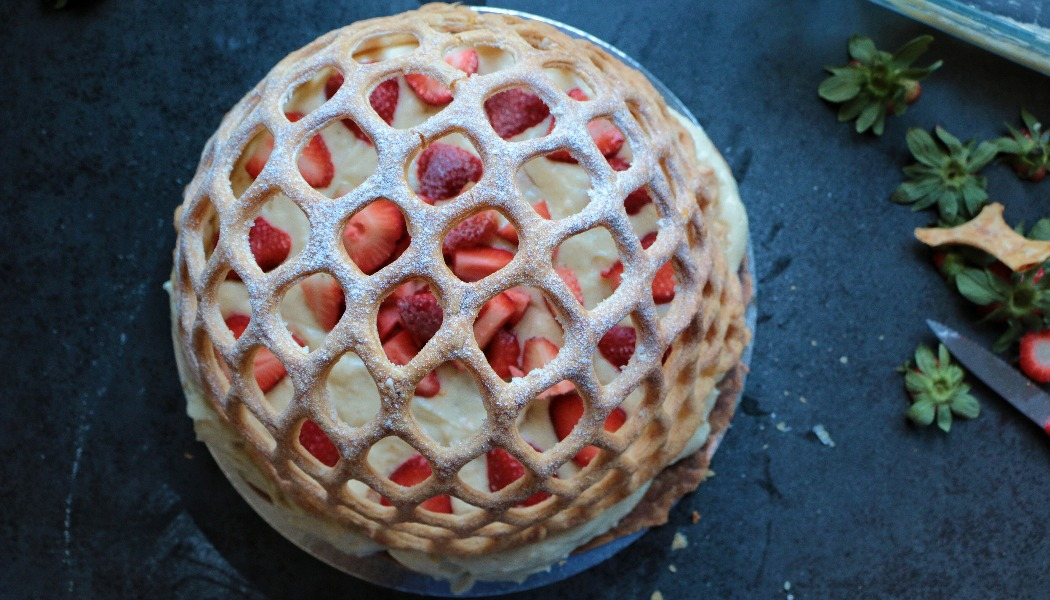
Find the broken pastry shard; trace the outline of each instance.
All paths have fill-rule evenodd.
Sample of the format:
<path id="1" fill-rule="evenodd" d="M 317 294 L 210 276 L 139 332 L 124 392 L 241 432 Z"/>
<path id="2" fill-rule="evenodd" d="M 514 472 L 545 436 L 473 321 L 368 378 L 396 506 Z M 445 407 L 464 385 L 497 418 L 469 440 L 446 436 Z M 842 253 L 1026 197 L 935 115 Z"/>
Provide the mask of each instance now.
<path id="1" fill-rule="evenodd" d="M 985 251 L 1016 272 L 1026 271 L 1050 259 L 1050 242 L 1031 240 L 1019 234 L 1008 226 L 1003 219 L 1003 205 L 998 203 L 986 205 L 975 218 L 961 225 L 951 228 L 917 228 L 914 235 L 922 242 L 933 247 L 951 244 L 969 246 Z"/>

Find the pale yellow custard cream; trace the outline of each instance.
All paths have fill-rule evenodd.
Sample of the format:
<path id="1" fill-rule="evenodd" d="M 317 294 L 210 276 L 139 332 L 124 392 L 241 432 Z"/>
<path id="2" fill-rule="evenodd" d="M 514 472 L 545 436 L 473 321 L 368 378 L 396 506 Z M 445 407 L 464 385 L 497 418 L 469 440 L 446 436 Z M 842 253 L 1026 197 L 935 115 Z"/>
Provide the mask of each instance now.
<path id="1" fill-rule="evenodd" d="M 242 442 L 221 422 L 191 378 L 180 368 L 188 403 L 188 415 L 195 420 L 196 432 L 227 471 L 234 471 L 272 502 L 267 519 L 277 519 L 348 556 L 363 556 L 384 550 L 412 570 L 451 580 L 454 589 L 464 590 L 475 580 L 519 580 L 547 568 L 589 540 L 609 530 L 638 504 L 648 488 L 646 484 L 593 520 L 531 544 L 478 556 L 447 556 L 385 548 L 363 534 L 317 517 L 287 500 L 242 451 Z M 444 445 L 454 444 L 478 430 L 486 416 L 472 375 L 448 363 L 437 370 L 441 390 L 431 398 L 414 397 L 412 415 L 429 437 Z M 717 181 L 715 212 L 725 236 L 719 240 L 733 272 L 740 268 L 746 251 L 748 220 L 729 168 L 702 129 L 678 113 L 673 114 L 693 137 L 699 163 L 713 168 Z M 539 158 L 528 162 L 517 175 L 518 188 L 529 203 L 546 200 L 552 220 L 578 213 L 588 203 L 589 176 L 578 164 Z M 585 305 L 592 307 L 614 291 L 603 272 L 620 258 L 609 233 L 597 228 L 566 240 L 559 249 L 554 265 L 571 268 L 578 279 Z M 376 386 L 361 360 L 351 353 L 336 363 L 327 381 L 339 417 L 352 426 L 362 426 L 376 415 L 381 400 Z M 321 132 L 336 168 L 332 183 L 319 191 L 331 197 L 342 195 L 370 176 L 377 164 L 374 150 L 339 122 Z M 290 331 L 310 349 L 319 346 L 327 334 L 307 304 L 299 285 L 288 292 L 281 304 L 281 316 Z M 288 197 L 276 196 L 263 207 L 260 216 L 290 235 L 294 256 L 309 237 L 309 224 L 302 212 Z M 563 332 L 540 295 L 535 296 L 520 321 L 511 329 L 520 340 L 540 335 L 561 346 Z M 536 401 L 522 416 L 519 427 L 522 437 L 542 449 L 554 446 L 558 441 L 544 402 Z M 402 77 L 398 77 L 399 99 L 391 127 L 408 128 L 425 120 L 429 114 L 440 109 L 420 100 Z M 374 445 L 368 459 L 377 471 L 390 473 L 416 453 L 412 447 L 391 436 Z M 220 292 L 222 316 L 251 314 L 247 288 L 238 280 L 224 281 Z M 325 101 L 323 76 L 297 89 L 287 111 L 309 113 Z M 268 391 L 265 399 L 279 414 L 293 398 L 293 385 L 287 376 Z M 489 489 L 484 456 L 464 466 L 459 476 L 474 488 Z M 659 216 L 652 202 L 630 218 L 639 237 L 657 229 Z M 717 390 L 707 399 L 705 419 L 677 459 L 695 453 L 709 437 L 706 416 L 714 406 Z M 505 57 L 493 48 L 478 48 L 479 73 L 498 70 Z M 593 368 L 603 382 L 613 379 L 619 370 L 596 351 Z M 240 194 L 252 181 L 241 160 L 230 177 L 235 194 Z M 363 59 L 381 60 L 412 50 L 396 46 L 374 51 Z M 513 138 L 524 139 L 545 135 L 550 125 L 550 117 Z M 467 138 L 454 133 L 439 141 L 474 152 Z M 630 414 L 643 397 L 640 389 L 623 400 L 622 408 Z M 578 87 L 569 74 L 553 74 L 566 91 Z M 468 513 L 476 508 L 453 497 L 452 513 Z M 571 460 L 560 467 L 559 475 L 569 478 L 580 468 Z M 417 189 L 415 165 L 408 172 L 409 185 Z M 630 150 L 626 145 L 618 156 L 630 162 Z M 513 250 L 511 243 L 499 240 L 492 245 Z M 355 494 L 376 494 L 363 485 Z"/>

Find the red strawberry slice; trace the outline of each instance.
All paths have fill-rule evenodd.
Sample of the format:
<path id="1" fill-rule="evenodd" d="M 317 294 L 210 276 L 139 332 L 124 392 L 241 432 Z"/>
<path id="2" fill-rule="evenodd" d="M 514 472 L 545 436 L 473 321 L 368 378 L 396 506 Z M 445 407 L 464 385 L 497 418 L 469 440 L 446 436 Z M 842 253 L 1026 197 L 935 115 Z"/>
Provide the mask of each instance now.
<path id="1" fill-rule="evenodd" d="M 370 95 L 370 104 L 375 111 L 388 125 L 392 124 L 398 101 L 399 93 L 399 86 L 395 77 L 379 84 Z M 326 80 L 325 91 L 326 99 L 332 98 L 345 81 L 341 73 L 335 72 Z M 341 123 L 359 139 L 372 146 L 372 142 L 368 137 L 352 119 L 343 119 Z"/>
<path id="2" fill-rule="evenodd" d="M 288 374 L 285 367 L 275 355 L 268 349 L 263 347 L 256 352 L 253 362 L 253 372 L 258 386 L 264 394 L 268 392 Z M 239 314 L 233 314 L 225 319 L 226 325 L 237 340 L 244 333 L 250 321 L 250 317 Z M 305 343 L 293 334 L 293 340 L 301 346 L 305 346 Z"/>
<path id="3" fill-rule="evenodd" d="M 443 254 L 451 254 L 457 250 L 487 244 L 492 238 L 496 232 L 499 220 L 498 213 L 492 210 L 488 210 L 472 216 L 455 226 L 446 236 L 442 245 Z"/>
<path id="4" fill-rule="evenodd" d="M 505 329 L 500 329 L 494 335 L 486 350 L 486 356 L 491 366 L 498 376 L 508 381 L 511 377 L 511 367 L 520 368 L 520 360 L 521 348 L 517 336 L 513 333 Z"/>
<path id="5" fill-rule="evenodd" d="M 427 343 L 438 331 L 443 321 L 443 312 L 440 304 L 437 299 L 429 289 L 425 289 L 407 298 L 399 299 L 397 303 L 400 319 L 417 344 L 421 347 Z"/>
<path id="6" fill-rule="evenodd" d="M 418 192 L 428 204 L 458 196 L 468 184 L 479 181 L 484 171 L 480 158 L 469 151 L 443 142 L 433 142 L 421 153 L 417 161 L 417 177 L 420 187 Z"/>
<path id="7" fill-rule="evenodd" d="M 305 420 L 300 430 L 299 441 L 300 445 L 325 466 L 332 467 L 337 463 L 340 457 L 337 448 L 328 436 L 322 431 L 318 425 L 311 420 Z"/>
<path id="8" fill-rule="evenodd" d="M 671 302 L 675 296 L 675 282 L 673 265 L 669 262 L 661 266 L 657 271 L 654 277 L 652 288 L 654 301 L 658 304 L 663 304 Z"/>
<path id="9" fill-rule="evenodd" d="M 330 331 L 335 327 L 345 310 L 345 298 L 342 288 L 333 277 L 326 275 L 322 277 L 315 276 L 308 278 L 301 283 L 306 304 L 324 331 Z"/>
<path id="10" fill-rule="evenodd" d="M 257 178 L 265 166 L 274 147 L 274 138 L 268 133 L 264 133 L 262 138 L 257 144 L 246 162 L 244 166 L 246 172 L 253 180 Z"/>
<path id="11" fill-rule="evenodd" d="M 418 74 L 406 74 L 405 79 L 419 97 L 426 103 L 432 105 L 443 105 L 449 103 L 453 98 L 451 90 L 429 76 Z M 477 73 L 479 63 L 477 53 L 472 49 L 464 49 L 447 55 L 443 58 L 447 63 L 469 75 Z"/>
<path id="12" fill-rule="evenodd" d="M 315 188 L 327 187 L 334 177 L 334 166 L 331 155 L 320 132 L 314 135 L 303 149 L 297 161 L 298 168 L 308 184 Z M 286 113 L 286 117 L 293 123 L 304 117 L 299 113 Z"/>
<path id="13" fill-rule="evenodd" d="M 516 311 L 516 305 L 512 297 L 504 291 L 485 303 L 481 309 L 473 327 L 475 337 L 479 347 L 483 349 L 487 347 L 492 339 L 496 336 L 497 332 L 511 320 Z"/>
<path id="14" fill-rule="evenodd" d="M 430 398 L 436 396 L 441 390 L 440 380 L 436 371 L 434 371 L 426 375 L 417 386 L 414 392 L 415 395 L 426 398 Z"/>
<path id="15" fill-rule="evenodd" d="M 235 339 L 238 339 L 244 333 L 250 322 L 250 317 L 240 314 L 232 314 L 225 319 L 225 324 L 232 333 Z"/>
<path id="16" fill-rule="evenodd" d="M 523 371 L 527 373 L 543 367 L 555 359 L 559 352 L 559 348 L 549 340 L 543 337 L 534 337 L 526 340 L 524 344 L 523 365 Z M 541 393 L 538 397 L 545 397 L 570 393 L 574 392 L 575 388 L 574 384 L 567 380 L 563 380 Z"/>
<path id="17" fill-rule="evenodd" d="M 635 190 L 630 193 L 625 200 L 625 209 L 628 215 L 634 215 L 638 213 L 648 204 L 653 202 L 647 190 L 643 187 Z M 630 163 L 618 157 L 612 157 L 608 159 L 610 167 L 615 171 L 625 171 L 630 167 Z"/>
<path id="18" fill-rule="evenodd" d="M 576 275 L 569 267 L 563 266 L 559 266 L 554 269 L 558 275 L 569 288 L 576 299 L 580 304 L 584 304 L 584 300 L 580 284 Z"/>
<path id="19" fill-rule="evenodd" d="M 397 332 L 401 326 L 400 312 L 398 308 L 394 303 L 389 305 L 381 306 L 378 312 L 377 321 L 377 330 L 381 342 L 385 342 Z"/>
<path id="20" fill-rule="evenodd" d="M 617 260 L 614 264 L 607 269 L 601 271 L 601 275 L 603 278 L 608 280 L 613 290 L 617 289 L 621 282 L 621 278 L 623 271 L 623 266 L 621 261 Z"/>
<path id="21" fill-rule="evenodd" d="M 343 233 L 343 242 L 349 256 L 362 272 L 369 275 L 383 267 L 392 259 L 399 240 L 406 230 L 403 215 L 394 203 L 384 200 L 376 200 L 360 211 L 349 220 Z"/>
<path id="22" fill-rule="evenodd" d="M 508 223 L 497 232 L 499 236 L 516 245 L 519 244 L 519 236 L 517 230 L 512 224 Z M 542 218 L 550 220 L 551 216 L 545 199 L 531 205 Z"/>
<path id="23" fill-rule="evenodd" d="M 400 465 L 390 476 L 391 481 L 404 487 L 412 487 L 428 479 L 432 475 L 431 467 L 421 455 L 415 455 Z M 450 497 L 446 495 L 439 495 L 425 501 L 418 506 L 422 508 L 433 512 L 451 514 L 452 510 Z M 390 501 L 383 497 L 380 504 L 391 506 Z"/>
<path id="24" fill-rule="evenodd" d="M 619 369 L 623 368 L 630 360 L 634 353 L 636 345 L 636 331 L 633 327 L 616 325 L 607 332 L 598 343 L 598 348 L 601 355 L 608 361 Z"/>
<path id="25" fill-rule="evenodd" d="M 382 345 L 384 351 L 388 359 L 395 365 L 407 365 L 420 349 L 414 340 L 413 336 L 406 330 L 401 330 Z"/>
<path id="26" fill-rule="evenodd" d="M 487 246 L 461 249 L 452 254 L 452 271 L 462 280 L 468 282 L 478 281 L 503 268 L 513 260 L 514 254 L 506 250 Z"/>
<path id="27" fill-rule="evenodd" d="M 289 256 L 292 245 L 291 236 L 286 232 L 272 225 L 263 217 L 257 217 L 249 233 L 249 245 L 258 265 L 264 272 L 268 272 L 283 263 Z"/>
<path id="28" fill-rule="evenodd" d="M 501 448 L 495 448 L 486 453 L 486 462 L 490 491 L 495 492 L 504 488 L 523 476 L 525 472 L 524 466 L 508 452 Z M 518 504 L 519 507 L 528 507 L 539 503 L 550 497 L 550 493 L 542 492 L 537 492 Z"/>
<path id="29" fill-rule="evenodd" d="M 1027 376 L 1036 381 L 1042 383 L 1050 383 L 1050 329 L 1044 329 L 1039 331 L 1027 332 L 1020 341 L 1020 367 Z"/>
<path id="30" fill-rule="evenodd" d="M 640 243 L 643 249 L 647 249 L 652 246 L 655 242 L 658 236 L 658 232 L 654 231 L 646 234 L 640 239 Z"/>
<path id="31" fill-rule="evenodd" d="M 509 326 L 516 325 L 524 315 L 531 301 L 531 296 L 526 292 L 517 288 L 511 288 L 504 292 L 515 303 L 515 311 L 508 323 Z"/>
<path id="32" fill-rule="evenodd" d="M 569 436 L 582 416 L 584 411 L 582 398 L 573 392 L 552 398 L 549 407 L 549 413 L 556 435 L 560 441 Z M 618 407 L 609 414 L 604 424 L 605 431 L 615 432 L 626 422 L 626 412 Z M 596 446 L 586 446 L 572 459 L 581 467 L 586 467 L 600 451 Z"/>
<path id="33" fill-rule="evenodd" d="M 484 106 L 490 123 L 497 134 L 504 139 L 509 139 L 540 123 L 549 116 L 550 112 L 549 108 L 539 96 L 518 88 L 514 88 L 496 94 L 485 101 Z"/>

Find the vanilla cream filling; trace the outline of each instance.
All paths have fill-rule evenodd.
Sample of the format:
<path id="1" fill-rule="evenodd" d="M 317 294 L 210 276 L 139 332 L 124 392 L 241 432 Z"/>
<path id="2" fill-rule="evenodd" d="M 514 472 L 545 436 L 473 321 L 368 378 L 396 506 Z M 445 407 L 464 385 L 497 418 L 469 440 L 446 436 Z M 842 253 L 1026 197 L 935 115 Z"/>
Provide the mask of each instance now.
<path id="1" fill-rule="evenodd" d="M 519 580 L 567 556 L 575 548 L 610 529 L 640 501 L 648 485 L 592 521 L 526 546 L 475 557 L 445 557 L 391 549 L 390 554 L 412 569 L 468 586 L 472 580 Z M 189 414 L 195 421 L 198 437 L 229 462 L 256 488 L 266 491 L 298 529 L 307 530 L 348 555 L 361 556 L 383 549 L 368 537 L 320 519 L 281 499 L 281 494 L 241 451 L 241 442 L 225 428 L 193 382 L 184 378 Z M 434 398 L 413 398 L 412 414 L 425 432 L 444 446 L 473 435 L 486 416 L 472 375 L 451 366 L 441 366 L 438 371 L 442 389 Z M 517 177 L 520 191 L 530 203 L 546 200 L 554 220 L 581 211 L 589 200 L 590 179 L 580 166 L 541 158 L 527 163 Z M 698 159 L 714 169 L 718 184 L 715 212 L 727 235 L 721 241 L 732 269 L 739 269 L 747 244 L 747 217 L 729 168 L 703 130 L 672 110 L 693 137 Z M 593 306 L 613 292 L 600 273 L 620 258 L 609 233 L 595 228 L 562 243 L 555 265 L 570 267 L 577 275 L 587 306 Z M 328 383 L 338 416 L 352 426 L 361 426 L 375 417 L 381 402 L 377 387 L 358 356 L 348 353 L 332 369 Z M 370 175 L 375 166 L 375 153 L 338 122 L 322 131 L 336 167 L 336 178 L 323 192 L 333 197 L 346 193 Z M 326 334 L 306 304 L 300 286 L 287 292 L 280 312 L 289 329 L 310 347 L 318 347 Z M 296 205 L 280 194 L 267 203 L 260 214 L 292 237 L 292 256 L 302 248 L 309 235 L 309 223 Z M 537 292 L 523 319 L 513 328 L 521 341 L 539 334 L 560 346 L 562 331 Z M 518 425 L 524 439 L 546 449 L 558 442 L 542 398 L 531 405 Z M 395 437 L 379 442 L 369 454 L 369 462 L 380 472 L 390 473 L 417 451 Z M 401 77 L 400 94 L 393 127 L 410 127 L 438 109 L 421 102 Z M 226 281 L 219 290 L 223 318 L 237 313 L 251 315 L 246 289 L 239 281 Z M 305 113 L 324 102 L 322 77 L 298 89 L 291 105 Z M 489 489 L 484 457 L 464 466 L 459 477 L 476 489 Z M 711 431 L 706 421 L 717 395 L 715 390 L 707 400 L 704 420 L 677 459 L 697 452 Z M 293 397 L 292 383 L 286 377 L 265 396 L 276 412 L 284 410 Z M 651 203 L 631 219 L 639 236 L 656 229 L 659 214 Z M 603 382 L 611 381 L 619 370 L 595 352 L 595 371 Z M 235 194 L 241 192 L 252 180 L 240 165 L 231 178 Z M 466 139 L 455 133 L 440 140 L 476 152 Z M 523 138 L 546 134 L 549 118 L 518 137 Z M 621 405 L 630 415 L 643 395 L 638 390 Z M 464 513 L 477 509 L 453 497 L 453 513 Z M 580 469 L 572 461 L 562 466 L 558 476 L 568 478 Z M 482 65 L 497 65 L 504 57 L 479 53 Z M 416 188 L 414 164 L 409 170 L 410 185 Z M 359 494 L 376 496 L 362 485 Z M 513 251 L 511 244 L 496 242 Z M 388 48 L 376 55 L 396 51 Z"/>

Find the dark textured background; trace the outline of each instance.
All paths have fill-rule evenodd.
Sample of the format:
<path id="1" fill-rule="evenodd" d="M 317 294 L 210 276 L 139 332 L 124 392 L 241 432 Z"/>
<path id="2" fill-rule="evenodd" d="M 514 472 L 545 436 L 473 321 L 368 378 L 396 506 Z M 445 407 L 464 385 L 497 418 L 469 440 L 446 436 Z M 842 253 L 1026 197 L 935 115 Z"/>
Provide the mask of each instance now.
<path id="1" fill-rule="evenodd" d="M 936 317 L 988 340 L 992 332 L 939 279 L 910 233 L 931 218 L 888 202 L 908 156 L 903 140 L 907 127 L 941 124 L 962 138 L 997 136 L 1023 105 L 1050 120 L 1050 79 L 938 33 L 930 56 L 946 60 L 905 117 L 891 120 L 882 139 L 854 134 L 815 94 L 826 64 L 844 64 L 847 36 L 864 31 L 889 49 L 929 29 L 860 0 L 612 3 L 607 0 L 545 1 L 493 4 L 527 10 L 588 30 L 640 60 L 693 110 L 732 165 L 750 212 L 759 283 L 759 319 L 752 373 L 740 413 L 713 465 L 717 475 L 673 510 L 670 523 L 590 572 L 520 598 L 646 598 L 658 588 L 666 598 L 788 598 L 829 598 L 1045 598 L 1050 585 L 1047 504 L 1050 493 L 1050 446 L 1037 429 L 981 387 L 982 416 L 944 433 L 909 426 L 901 376 L 893 371 L 920 342 L 932 342 L 923 318 Z M 235 493 L 193 435 L 176 377 L 164 291 L 174 239 L 172 216 L 205 142 L 225 112 L 284 55 L 338 25 L 416 7 L 416 2 L 182 2 L 75 0 L 58 12 L 39 2 L 5 2 L 0 8 L 0 79 L 3 83 L 0 224 L 0 354 L 3 358 L 0 506 L 0 597 L 25 598 L 322 598 L 404 597 L 347 577 L 313 559 L 268 528 Z M 1047 214 L 1050 184 L 1023 184 L 1003 165 L 987 168 L 991 196 L 1006 203 L 1010 222 Z M 820 422 L 837 444 L 823 447 L 810 430 Z M 689 537 L 688 549 L 670 551 L 675 530 Z M 696 526 L 688 518 L 694 509 L 704 516 Z"/>

